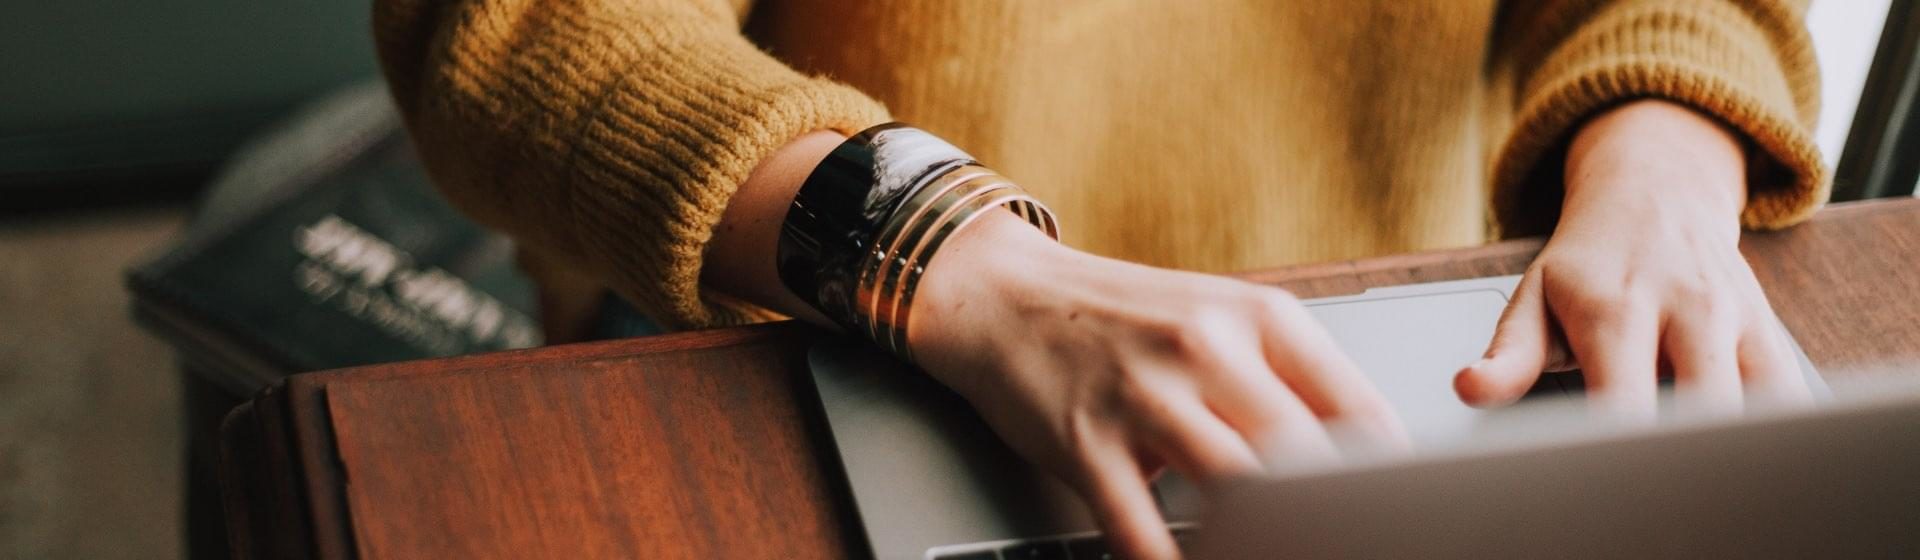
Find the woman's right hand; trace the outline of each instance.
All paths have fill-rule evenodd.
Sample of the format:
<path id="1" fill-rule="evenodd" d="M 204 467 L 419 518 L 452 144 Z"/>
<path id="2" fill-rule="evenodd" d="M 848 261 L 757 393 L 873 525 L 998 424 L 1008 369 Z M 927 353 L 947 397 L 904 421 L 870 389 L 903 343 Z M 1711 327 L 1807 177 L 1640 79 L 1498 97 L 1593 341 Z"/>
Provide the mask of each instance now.
<path id="1" fill-rule="evenodd" d="M 1009 212 L 993 211 L 953 235 L 935 255 L 918 287 L 907 338 L 921 367 L 969 400 L 997 433 L 1022 455 L 1073 485 L 1090 505 L 1113 546 L 1128 557 L 1165 558 L 1178 555 L 1147 484 L 1166 465 L 1201 483 L 1264 470 L 1287 469 L 1333 461 L 1350 443 L 1404 449 L 1405 434 L 1383 399 L 1292 296 L 1280 290 L 1215 276 L 1158 269 L 1090 255 L 1062 246 Z M 832 324 L 782 285 L 773 264 L 783 219 L 803 180 L 845 137 L 825 131 L 801 136 L 763 160 L 732 197 L 708 247 L 702 280 L 717 290 L 822 325 Z"/>
<path id="2" fill-rule="evenodd" d="M 1001 437 L 1024 456 L 1068 482 L 1086 499 L 1113 546 L 1128 557 L 1169 558 L 1178 554 L 1149 489 L 1149 480 L 1164 465 L 1204 484 L 1231 476 L 1331 462 L 1353 443 L 1403 450 L 1405 433 L 1387 403 L 1294 297 L 1282 290 L 1216 276 L 1160 269 L 1094 256 L 1059 245 L 1009 212 L 992 212 L 953 237 L 933 259 L 920 286 L 908 337 L 921 367 L 966 398 Z"/>

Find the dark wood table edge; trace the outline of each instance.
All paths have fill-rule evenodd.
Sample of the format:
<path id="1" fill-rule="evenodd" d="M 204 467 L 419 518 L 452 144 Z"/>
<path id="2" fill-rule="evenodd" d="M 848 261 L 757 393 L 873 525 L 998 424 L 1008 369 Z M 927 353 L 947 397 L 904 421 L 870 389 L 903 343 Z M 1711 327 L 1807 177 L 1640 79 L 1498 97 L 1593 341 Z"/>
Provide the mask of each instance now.
<path id="1" fill-rule="evenodd" d="M 222 479 L 249 481 L 243 485 L 223 484 L 223 501 L 228 509 L 230 544 L 238 557 L 267 558 L 348 558 L 357 556 L 345 494 L 334 490 L 349 484 L 335 447 L 326 391 L 329 382 L 349 375 L 363 381 L 455 375 L 481 367 L 492 368 L 535 365 L 552 360 L 580 361 L 694 351 L 783 342 L 802 346 L 822 334 L 819 329 L 793 321 L 768 323 L 634 338 L 478 354 L 443 359 L 382 364 L 305 373 L 288 377 L 229 412 L 222 425 Z M 825 432 L 823 427 L 809 426 L 808 433 Z"/>

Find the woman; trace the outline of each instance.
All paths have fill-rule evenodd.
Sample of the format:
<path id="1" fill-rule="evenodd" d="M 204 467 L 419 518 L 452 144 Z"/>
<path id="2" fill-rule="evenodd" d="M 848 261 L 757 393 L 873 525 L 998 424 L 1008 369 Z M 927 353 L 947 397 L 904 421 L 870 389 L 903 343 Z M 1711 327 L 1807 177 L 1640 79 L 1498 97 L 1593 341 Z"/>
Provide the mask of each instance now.
<path id="1" fill-rule="evenodd" d="M 1735 411 L 1751 400 L 1805 398 L 1768 304 L 1736 247 L 1742 228 L 1779 228 L 1803 219 L 1826 199 L 1825 172 L 1809 136 L 1817 106 L 1817 73 L 1801 21 L 1805 2 L 1754 0 L 1210 2 L 916 2 L 869 0 L 575 0 L 382 0 L 375 23 L 386 75 L 435 180 L 469 214 L 515 235 L 543 285 L 548 322 L 565 328 L 603 284 L 667 327 L 691 328 L 764 319 L 770 310 L 874 337 L 967 397 L 1014 447 L 1077 487 L 1120 550 L 1147 558 L 1174 554 L 1145 483 L 1164 464 L 1203 481 L 1338 455 L 1348 432 L 1392 446 L 1402 431 L 1377 393 L 1288 293 L 1201 273 L 1477 244 L 1494 235 L 1552 234 L 1505 314 L 1485 358 L 1458 374 L 1460 397 L 1483 407 L 1514 401 L 1541 371 L 1581 364 L 1598 407 L 1632 419 L 1652 417 L 1657 373 L 1670 372 L 1686 406 Z M 927 208 L 885 196 L 865 199 L 874 214 L 818 217 L 820 189 L 882 194 L 880 169 L 834 177 L 821 162 L 882 167 L 889 148 L 861 130 L 898 118 L 939 136 L 909 154 L 986 165 L 1058 214 L 1062 244 L 1012 212 L 978 212 L 927 255 L 917 279 L 873 256 L 862 273 L 813 234 L 847 233 L 868 244 Z M 858 304 L 870 293 L 912 294 L 909 321 Z M 911 194 L 967 182 L 952 173 L 891 185 Z"/>

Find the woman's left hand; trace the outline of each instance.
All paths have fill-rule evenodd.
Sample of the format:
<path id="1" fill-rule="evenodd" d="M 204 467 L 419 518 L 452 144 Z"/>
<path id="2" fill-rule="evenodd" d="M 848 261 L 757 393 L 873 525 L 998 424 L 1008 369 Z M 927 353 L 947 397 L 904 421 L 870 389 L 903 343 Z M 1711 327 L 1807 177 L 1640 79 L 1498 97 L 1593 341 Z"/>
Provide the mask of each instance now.
<path id="1" fill-rule="evenodd" d="M 1718 124 L 1686 108 L 1663 101 L 1639 101 L 1606 112 L 1580 130 L 1569 149 L 1565 175 L 1566 195 L 1557 229 L 1520 282 L 1483 359 L 1461 370 L 1454 383 L 1461 398 L 1474 406 L 1494 406 L 1517 401 L 1544 371 L 1583 370 L 1589 399 L 1600 411 L 1633 422 L 1650 422 L 1656 415 L 1657 376 L 1671 374 L 1679 410 L 1688 413 L 1733 413 L 1754 402 L 1802 403 L 1809 394 L 1785 335 L 1753 273 L 1739 251 L 1739 216 L 1746 199 L 1745 161 L 1737 141 Z"/>

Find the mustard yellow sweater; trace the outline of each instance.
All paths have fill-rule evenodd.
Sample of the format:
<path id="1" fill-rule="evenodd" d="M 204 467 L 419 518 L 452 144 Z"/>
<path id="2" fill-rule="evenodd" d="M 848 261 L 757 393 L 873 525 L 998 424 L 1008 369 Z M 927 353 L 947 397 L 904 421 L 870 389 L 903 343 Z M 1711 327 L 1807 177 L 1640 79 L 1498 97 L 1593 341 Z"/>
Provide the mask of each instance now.
<path id="1" fill-rule="evenodd" d="M 1570 133 L 1587 117 L 1630 98 L 1663 97 L 1713 115 L 1746 137 L 1753 166 L 1745 225 L 1772 229 L 1801 220 L 1826 199 L 1826 175 L 1810 135 L 1818 104 L 1817 70 L 1802 20 L 1806 2 L 1755 0 L 1336 0 L 760 0 L 419 0 L 380 0 L 375 28 L 385 73 L 431 174 L 454 203 L 483 222 L 512 233 L 524 247 L 599 280 L 671 327 L 693 327 L 750 320 L 757 314 L 699 286 L 703 249 L 729 198 L 757 161 L 787 141 L 813 129 L 853 132 L 890 119 L 909 122 L 945 137 L 1047 201 L 1062 218 L 1066 243 L 1092 252 L 1163 266 L 1219 272 L 1480 243 L 1494 233 L 1531 234 L 1550 228 L 1558 209 L 1561 159 Z"/>

